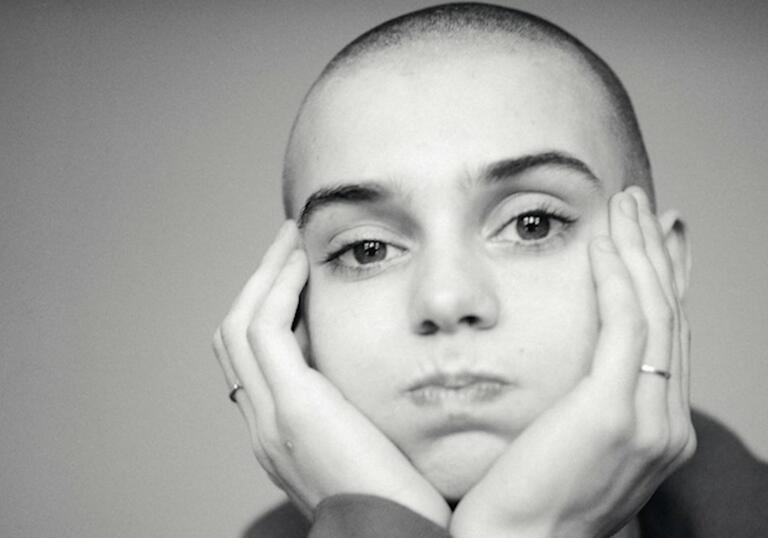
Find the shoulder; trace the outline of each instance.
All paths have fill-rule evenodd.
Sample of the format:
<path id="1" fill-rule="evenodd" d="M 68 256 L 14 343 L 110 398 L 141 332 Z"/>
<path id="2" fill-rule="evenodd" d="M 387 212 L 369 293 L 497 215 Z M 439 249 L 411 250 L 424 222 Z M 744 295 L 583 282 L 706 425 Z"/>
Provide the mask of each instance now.
<path id="1" fill-rule="evenodd" d="M 659 489 L 646 506 L 643 516 L 652 526 L 660 525 L 668 531 L 663 536 L 692 536 L 704 538 L 709 537 L 732 536 L 747 537 L 768 536 L 768 516 L 763 511 L 768 502 L 768 465 L 754 457 L 736 435 L 715 419 L 701 412 L 693 412 L 693 421 L 698 440 L 697 452 L 690 461 L 673 474 Z M 668 534 L 670 528 L 686 529 L 684 532 Z"/>
<path id="2" fill-rule="evenodd" d="M 243 534 L 243 538 L 305 538 L 309 531 L 310 525 L 306 518 L 291 503 L 283 503 L 260 516 L 257 520 L 253 522 Z"/>

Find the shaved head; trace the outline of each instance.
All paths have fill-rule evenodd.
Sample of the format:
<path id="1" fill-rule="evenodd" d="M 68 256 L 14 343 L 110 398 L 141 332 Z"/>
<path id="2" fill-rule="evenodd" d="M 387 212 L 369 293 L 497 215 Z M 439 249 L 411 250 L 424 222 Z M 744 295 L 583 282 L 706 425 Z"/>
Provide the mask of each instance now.
<path id="1" fill-rule="evenodd" d="M 418 70 L 425 62 L 438 62 L 453 55 L 492 50 L 512 55 L 528 55 L 541 62 L 551 63 L 587 81 L 608 120 L 608 127 L 623 149 L 624 172 L 621 181 L 623 187 L 635 184 L 645 189 L 653 203 L 655 198 L 649 160 L 635 113 L 629 97 L 619 78 L 603 60 L 575 37 L 559 27 L 534 15 L 505 7 L 479 3 L 456 3 L 435 6 L 403 15 L 383 23 L 358 37 L 342 49 L 327 65 L 307 93 L 294 123 L 285 155 L 283 178 L 283 200 L 287 216 L 294 217 L 300 209 L 292 198 L 297 177 L 295 162 L 302 151 L 306 135 L 304 127 L 306 112 L 324 92 L 334 91 L 334 82 L 354 76 L 363 69 L 390 68 Z"/>
<path id="2" fill-rule="evenodd" d="M 648 161 L 629 98 L 612 70 L 578 40 L 550 23 L 518 11 L 481 4 L 453 4 L 426 9 L 389 21 L 356 39 L 334 57 L 311 88 L 295 121 L 286 155 L 284 193 L 287 216 L 297 220 L 309 270 L 301 311 L 310 363 L 406 455 L 415 468 L 447 499 L 461 499 L 530 424 L 564 397 L 590 372 L 601 325 L 589 247 L 596 236 L 610 234 L 612 195 L 635 183 L 652 193 Z M 456 390 L 451 379 L 466 374 L 478 379 L 488 373 L 493 381 Z"/>

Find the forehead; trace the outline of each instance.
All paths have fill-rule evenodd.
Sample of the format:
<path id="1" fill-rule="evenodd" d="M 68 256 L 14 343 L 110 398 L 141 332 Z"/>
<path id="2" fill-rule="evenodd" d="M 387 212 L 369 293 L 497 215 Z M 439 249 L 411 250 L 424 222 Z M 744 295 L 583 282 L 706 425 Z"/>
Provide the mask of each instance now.
<path id="1" fill-rule="evenodd" d="M 608 191 L 619 189 L 623 161 L 621 149 L 611 129 L 611 119 L 602 90 L 580 64 L 559 51 L 503 51 L 496 49 L 421 50 L 399 53 L 366 63 L 327 81 L 309 100 L 301 115 L 289 153 L 294 207 L 300 207 L 309 194 L 317 189 L 349 181 L 393 179 L 427 189 L 472 173 L 488 162 L 547 151 L 558 151 L 582 159 L 606 184 Z"/>

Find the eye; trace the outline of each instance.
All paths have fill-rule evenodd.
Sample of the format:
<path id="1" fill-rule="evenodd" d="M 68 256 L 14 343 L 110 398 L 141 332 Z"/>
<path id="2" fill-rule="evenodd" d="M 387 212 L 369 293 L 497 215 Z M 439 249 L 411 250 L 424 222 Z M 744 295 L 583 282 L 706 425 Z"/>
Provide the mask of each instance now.
<path id="1" fill-rule="evenodd" d="M 372 240 L 374 241 L 364 241 L 353 245 L 349 250 L 349 251 L 356 262 L 362 265 L 378 262 L 386 259 L 388 249 L 387 244 L 380 241 Z"/>
<path id="2" fill-rule="evenodd" d="M 519 244 L 523 246 L 540 247 L 562 235 L 575 219 L 555 211 L 543 209 L 524 211 L 508 221 L 506 225 L 498 232 L 497 239 Z"/>
<path id="3" fill-rule="evenodd" d="M 401 256 L 405 253 L 405 249 L 381 240 L 365 239 L 347 244 L 329 257 L 327 261 L 337 268 L 353 271 L 363 271 L 375 268 L 387 263 Z"/>

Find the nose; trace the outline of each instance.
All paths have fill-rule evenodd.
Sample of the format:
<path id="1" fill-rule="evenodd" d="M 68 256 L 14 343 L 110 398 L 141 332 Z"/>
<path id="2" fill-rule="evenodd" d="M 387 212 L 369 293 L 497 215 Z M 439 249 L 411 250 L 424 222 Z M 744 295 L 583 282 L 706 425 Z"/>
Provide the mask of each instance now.
<path id="1" fill-rule="evenodd" d="M 454 333 L 463 328 L 481 330 L 494 327 L 498 320 L 499 306 L 492 277 L 485 268 L 482 260 L 475 256 L 469 255 L 466 251 L 448 255 L 444 252 L 430 255 L 423 253 L 419 265 L 419 269 L 414 276 L 414 288 L 411 298 L 410 311 L 412 330 L 418 334 L 427 335 L 441 332 Z"/>

